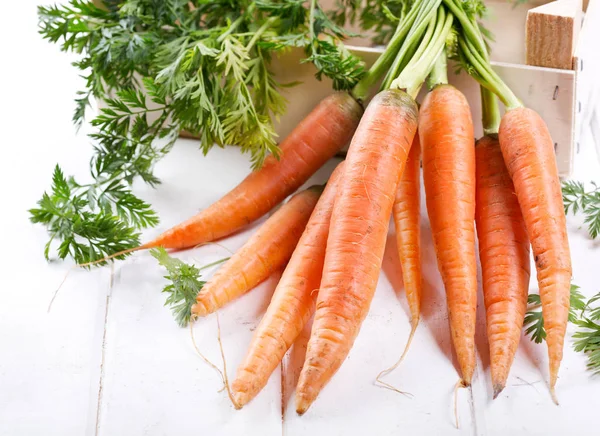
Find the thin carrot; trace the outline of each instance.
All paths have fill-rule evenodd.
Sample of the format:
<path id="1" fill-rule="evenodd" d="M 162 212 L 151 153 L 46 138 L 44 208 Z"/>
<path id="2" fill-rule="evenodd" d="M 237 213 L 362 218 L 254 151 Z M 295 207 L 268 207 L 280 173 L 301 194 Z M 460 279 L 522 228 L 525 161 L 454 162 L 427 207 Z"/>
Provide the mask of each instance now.
<path id="1" fill-rule="evenodd" d="M 520 339 L 526 307 L 530 274 L 530 246 L 519 204 L 514 192 L 514 187 L 505 165 L 497 138 L 490 136 L 484 136 L 476 143 L 476 222 L 479 245 L 487 323 L 487 334 L 490 350 L 490 364 L 494 398 L 501 392 L 505 385 Z"/>
<path id="2" fill-rule="evenodd" d="M 370 103 L 353 138 L 348 153 L 342 183 L 333 210 L 322 278 L 311 336 L 308 345 L 305 363 L 300 376 L 296 394 L 296 409 L 299 414 L 304 413 L 316 398 L 321 390 L 339 368 L 349 352 L 369 308 L 377 284 L 395 191 L 403 171 L 417 125 L 417 107 L 413 99 L 401 90 L 387 90 L 379 93 Z"/>
<path id="3" fill-rule="evenodd" d="M 393 216 L 396 229 L 396 237 L 405 290 L 411 315 L 411 324 L 413 331 L 418 324 L 420 317 L 420 311 L 422 288 L 420 230 L 420 198 L 421 148 L 418 134 L 416 134 L 409 154 L 405 170 L 397 189 L 393 210 Z"/>
<path id="4" fill-rule="evenodd" d="M 509 173 L 512 179 L 532 246 L 536 267 L 549 355 L 550 389 L 555 401 L 554 390 L 563 353 L 564 339 L 568 320 L 570 288 L 572 269 L 561 191 L 552 139 L 545 123 L 536 112 L 527 108 L 517 107 L 506 112 L 501 121 L 499 135 L 501 150 Z"/>
<path id="5" fill-rule="evenodd" d="M 397 246 L 402 272 L 405 292 L 411 315 L 411 331 L 403 352 L 398 361 L 391 367 L 379 373 L 375 381 L 383 386 L 393 390 L 398 391 L 395 387 L 385 382 L 381 378 L 398 367 L 405 357 L 407 353 L 419 322 L 422 288 L 420 229 L 420 176 L 421 150 L 418 133 L 416 133 L 408 157 L 405 169 L 396 191 L 393 209 L 393 218 L 395 225 Z"/>
<path id="6" fill-rule="evenodd" d="M 192 307 L 192 314 L 198 316 L 206 316 L 255 287 L 284 265 L 290 258 L 301 236 L 322 191 L 322 186 L 314 186 L 295 195 L 269 218 L 260 228 L 215 274 L 204 286 L 196 298 L 196 303 Z"/>
<path id="7" fill-rule="evenodd" d="M 329 180 L 315 208 L 300 240 L 281 278 L 266 312 L 255 332 L 247 354 L 239 368 L 232 389 L 237 406 L 242 407 L 254 398 L 266 385 L 271 374 L 281 361 L 285 353 L 289 349 L 313 314 L 322 274 L 330 220 L 334 202 L 340 181 L 344 163 L 342 162 L 335 170 Z"/>
<path id="8" fill-rule="evenodd" d="M 470 385 L 475 365 L 475 333 L 477 290 L 474 219 L 475 215 L 475 159 L 473 126 L 469 105 L 464 95 L 454 87 L 442 83 L 428 93 L 421 108 L 419 123 L 420 142 L 423 148 L 423 170 L 426 201 L 439 268 L 446 291 L 451 333 L 464 385 Z"/>

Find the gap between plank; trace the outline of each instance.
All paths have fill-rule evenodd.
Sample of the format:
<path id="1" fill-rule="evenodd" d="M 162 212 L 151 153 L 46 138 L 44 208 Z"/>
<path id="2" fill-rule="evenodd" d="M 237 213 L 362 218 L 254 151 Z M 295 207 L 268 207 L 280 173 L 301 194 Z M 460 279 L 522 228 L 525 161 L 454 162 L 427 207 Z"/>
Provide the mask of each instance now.
<path id="1" fill-rule="evenodd" d="M 111 298 L 113 289 L 114 275 L 114 263 L 112 262 L 108 292 L 106 296 L 105 310 L 103 327 L 102 346 L 101 351 L 100 372 L 98 388 L 95 430 L 95 436 L 98 436 L 100 432 L 100 423 L 103 395 L 103 384 L 105 372 L 105 359 L 107 336 L 107 329 L 111 303 Z"/>

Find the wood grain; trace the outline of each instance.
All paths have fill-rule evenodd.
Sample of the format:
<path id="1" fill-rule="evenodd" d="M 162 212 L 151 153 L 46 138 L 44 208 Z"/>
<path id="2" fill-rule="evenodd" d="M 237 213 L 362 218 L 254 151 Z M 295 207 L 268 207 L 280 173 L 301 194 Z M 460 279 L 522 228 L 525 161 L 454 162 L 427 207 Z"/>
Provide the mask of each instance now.
<path id="1" fill-rule="evenodd" d="M 559 0 L 528 10 L 526 24 L 526 61 L 528 65 L 561 69 L 573 69 L 573 57 L 576 47 L 577 39 L 581 25 L 581 17 L 582 9 L 581 0 Z"/>

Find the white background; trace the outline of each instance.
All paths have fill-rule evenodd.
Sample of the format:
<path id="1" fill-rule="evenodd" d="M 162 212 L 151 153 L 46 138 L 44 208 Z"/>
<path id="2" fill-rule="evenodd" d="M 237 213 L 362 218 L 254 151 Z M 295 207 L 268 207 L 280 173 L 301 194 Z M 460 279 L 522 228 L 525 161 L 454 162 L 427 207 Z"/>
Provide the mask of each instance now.
<path id="1" fill-rule="evenodd" d="M 372 386 L 375 374 L 396 359 L 409 333 L 408 315 L 393 235 L 388 239 L 382 274 L 372 307 L 349 358 L 307 414 L 300 418 L 294 413 L 293 392 L 306 338 L 302 338 L 260 396 L 243 410 L 235 412 L 220 389 L 219 377 L 194 354 L 187 330 L 177 328 L 168 309 L 163 307 L 161 270 L 146 252 L 116 264 L 111 278 L 111 268 L 72 272 L 49 314 L 46 310 L 51 296 L 71 264 L 67 262 L 46 262 L 41 255 L 47 236 L 43 228 L 29 224 L 27 211 L 49 187 L 52 168 L 59 161 L 66 173 L 85 179 L 91 147 L 83 131 L 78 136 L 71 122 L 75 92 L 84 85 L 70 64 L 74 57 L 60 52 L 37 34 L 36 1 L 16 1 L 5 6 L 0 33 L 0 147 L 0 217 L 3 247 L 0 253 L 0 435 L 164 435 L 187 434 L 220 435 L 362 435 L 366 434 L 447 435 L 591 435 L 600 433 L 595 425 L 600 381 L 585 371 L 585 357 L 572 351 L 572 339 L 567 339 L 557 392 L 562 405 L 553 405 L 548 394 L 546 348 L 523 338 L 506 389 L 497 400 L 492 401 L 482 306 L 479 304 L 478 343 L 479 364 L 472 389 L 459 392 L 458 409 L 460 429 L 454 429 L 452 391 L 457 378 L 448 330 L 444 293 L 436 268 L 427 219 L 423 211 L 424 266 L 426 283 L 422 321 L 407 360 L 388 380 L 414 395 L 410 398 Z M 181 140 L 155 172 L 165 182 L 156 190 L 136 184 L 135 192 L 152 203 L 161 215 L 161 225 L 145 234 L 150 237 L 204 208 L 237 184 L 249 170 L 248 161 L 234 149 L 215 150 L 204 158 L 193 141 Z M 223 340 L 232 377 L 276 282 L 275 277 L 220 312 Z M 600 290 L 597 274 L 600 257 L 599 242 L 590 240 L 577 217 L 568 220 L 575 281 L 589 297 Z M 253 228 L 215 245 L 179 254 L 199 266 L 220 258 L 242 245 Z M 600 181 L 600 167 L 588 134 L 575 163 L 575 178 Z M 219 365 L 215 316 L 198 322 L 195 329 L 198 346 Z M 332 163 L 321 170 L 310 182 L 326 180 Z"/>

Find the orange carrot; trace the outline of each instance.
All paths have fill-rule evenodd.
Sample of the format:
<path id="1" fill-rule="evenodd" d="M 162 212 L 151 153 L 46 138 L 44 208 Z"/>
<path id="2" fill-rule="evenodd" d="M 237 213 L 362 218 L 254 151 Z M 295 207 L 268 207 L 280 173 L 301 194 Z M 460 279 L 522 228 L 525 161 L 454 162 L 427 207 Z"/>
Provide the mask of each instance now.
<path id="1" fill-rule="evenodd" d="M 361 105 L 348 93 L 338 92 L 322 100 L 312 112 L 308 114 L 280 145 L 280 157 L 269 156 L 262 167 L 248 175 L 241 183 L 219 200 L 189 219 L 168 230 L 153 240 L 142 245 L 115 253 L 98 260 L 78 265 L 84 267 L 103 263 L 110 259 L 117 258 L 132 252 L 159 247 L 170 249 L 182 249 L 213 241 L 232 234 L 266 214 L 309 179 L 324 163 L 349 142 L 358 124 L 363 112 Z"/>
<path id="2" fill-rule="evenodd" d="M 420 139 L 423 150 L 423 170 L 426 201 L 439 268 L 446 291 L 451 333 L 464 385 L 470 385 L 475 365 L 475 335 L 477 288 L 477 272 L 475 252 L 475 158 L 473 125 L 469 105 L 464 95 L 451 85 L 439 85 L 429 92 L 422 105 L 419 122 Z"/>
<path id="3" fill-rule="evenodd" d="M 393 216 L 396 229 L 396 237 L 405 290 L 411 315 L 411 324 L 413 331 L 419 322 L 422 287 L 420 233 L 420 178 L 421 148 L 418 134 L 416 134 L 410 151 L 404 173 L 397 190 L 393 210 Z"/>
<path id="4" fill-rule="evenodd" d="M 324 267 L 315 316 L 304 365 L 300 376 L 296 394 L 296 409 L 299 414 L 304 413 L 346 358 L 368 311 L 377 283 L 396 189 L 402 174 L 417 125 L 417 107 L 413 99 L 401 90 L 387 90 L 379 93 L 370 103 L 352 140 L 348 153 L 341 187 L 337 196 L 332 214 Z"/>
<path id="5" fill-rule="evenodd" d="M 505 165 L 497 137 L 485 136 L 476 143 L 476 220 L 487 322 L 487 333 L 490 350 L 490 361 L 494 398 L 501 392 L 505 385 L 520 339 L 526 309 L 530 272 L 530 246 L 519 204 L 514 192 L 514 187 Z"/>
<path id="6" fill-rule="evenodd" d="M 499 136 L 502 153 L 509 173 L 512 179 L 532 246 L 536 267 L 549 355 L 550 389 L 555 400 L 554 391 L 562 356 L 570 302 L 570 283 L 572 271 L 568 239 L 560 185 L 552 140 L 546 125 L 540 116 L 531 109 L 520 107 L 506 112 L 501 121 Z"/>
<path id="7" fill-rule="evenodd" d="M 229 235 L 266 214 L 289 195 L 295 191 L 330 158 L 350 140 L 362 113 L 360 105 L 347 93 L 335 93 L 322 101 L 292 132 L 280 145 L 281 155 L 279 159 L 271 156 L 265 162 L 262 168 L 251 173 L 235 188 L 218 201 L 188 220 L 167 231 L 140 248 L 151 248 L 159 246 L 166 248 L 184 248 L 215 240 Z"/>
<path id="8" fill-rule="evenodd" d="M 296 194 L 267 220 L 260 228 L 215 274 L 204 286 L 197 296 L 196 301 L 192 308 L 192 314 L 198 316 L 206 316 L 255 287 L 284 265 L 290 258 L 302 234 L 321 193 L 322 187 L 315 186 Z"/>
<path id="9" fill-rule="evenodd" d="M 241 408 L 255 397 L 264 387 L 273 371 L 280 363 L 284 355 L 299 335 L 313 313 L 322 274 L 330 220 L 336 193 L 338 189 L 344 163 L 340 163 L 332 174 L 314 210 L 303 234 L 280 280 L 266 313 L 255 332 L 247 354 L 239 368 L 232 389 L 236 406 Z"/>
<path id="10" fill-rule="evenodd" d="M 393 209 L 393 217 L 396 229 L 396 239 L 406 295 L 411 315 L 411 331 L 403 352 L 401 356 L 393 366 L 380 372 L 376 379 L 377 383 L 392 390 L 401 392 L 380 378 L 396 369 L 405 358 L 415 333 L 420 317 L 420 309 L 422 289 L 420 232 L 420 174 L 421 150 L 418 133 L 416 133 L 409 154 L 404 172 L 397 189 Z"/>

